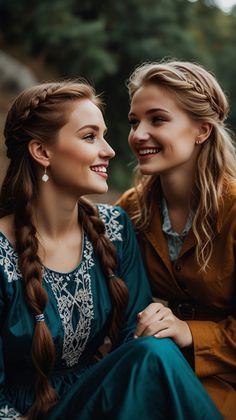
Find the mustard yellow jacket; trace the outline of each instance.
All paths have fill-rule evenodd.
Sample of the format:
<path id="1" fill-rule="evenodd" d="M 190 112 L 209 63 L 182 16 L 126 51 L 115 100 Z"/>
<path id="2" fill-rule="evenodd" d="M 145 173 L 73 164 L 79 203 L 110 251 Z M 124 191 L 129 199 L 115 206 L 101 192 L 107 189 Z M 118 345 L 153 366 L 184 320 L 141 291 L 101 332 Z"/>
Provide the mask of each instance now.
<path id="1" fill-rule="evenodd" d="M 176 316 L 182 317 L 178 312 L 179 303 L 194 302 L 192 311 L 187 307 L 186 319 L 193 335 L 192 365 L 197 375 L 205 386 L 225 417 L 225 419 L 236 419 L 236 269 L 236 186 L 228 194 L 222 207 L 220 216 L 217 222 L 217 230 L 213 242 L 213 250 L 210 262 L 210 269 L 206 272 L 200 272 L 195 258 L 196 238 L 191 229 L 185 240 L 177 261 L 173 264 L 169 257 L 167 241 L 162 230 L 162 223 L 158 203 L 153 203 L 155 216 L 148 231 L 142 235 L 138 235 L 138 239 L 146 265 L 152 289 L 154 296 L 169 301 L 170 307 L 177 308 Z M 135 190 L 131 189 L 122 195 L 117 204 L 123 207 L 131 217 L 137 204 Z M 193 310 L 195 304 L 197 309 Z"/>

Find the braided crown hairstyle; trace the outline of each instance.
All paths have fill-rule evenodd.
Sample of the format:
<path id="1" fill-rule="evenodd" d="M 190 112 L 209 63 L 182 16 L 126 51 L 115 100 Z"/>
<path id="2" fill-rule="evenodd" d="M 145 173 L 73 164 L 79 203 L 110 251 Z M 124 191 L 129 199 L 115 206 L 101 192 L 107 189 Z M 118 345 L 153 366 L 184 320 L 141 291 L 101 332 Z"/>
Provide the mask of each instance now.
<path id="1" fill-rule="evenodd" d="M 212 130 L 208 139 L 200 146 L 201 150 L 198 157 L 194 191 L 195 195 L 193 202 L 194 209 L 193 230 L 197 240 L 196 257 L 201 271 L 207 269 L 212 252 L 212 240 L 214 236 L 215 227 L 219 216 L 219 211 L 223 196 L 227 192 L 227 188 L 236 178 L 236 163 L 235 150 L 230 132 L 224 124 L 229 109 L 227 99 L 224 93 L 213 75 L 199 65 L 194 63 L 170 60 L 160 62 L 146 63 L 138 67 L 129 78 L 128 87 L 131 100 L 137 90 L 142 86 L 153 84 L 159 86 L 168 91 L 181 107 L 193 120 L 210 123 Z M 150 211 L 150 205 L 160 186 L 159 175 L 148 176 L 142 175 L 136 167 L 135 178 L 135 183 L 137 195 L 137 207 L 132 219 L 138 231 L 144 231 L 152 220 L 153 216 Z"/>
<path id="2" fill-rule="evenodd" d="M 48 144 L 57 141 L 58 130 L 65 125 L 68 120 L 70 107 L 67 105 L 73 106 L 73 101 L 85 98 L 90 100 L 100 108 L 102 104 L 91 86 L 82 81 L 72 82 L 45 83 L 26 90 L 17 97 L 7 116 L 4 132 L 8 158 L 10 162 L 2 187 L 0 195 L 0 217 L 13 213 L 16 244 L 16 250 L 18 254 L 18 262 L 24 283 L 25 297 L 27 303 L 34 316 L 38 315 L 43 313 L 47 304 L 48 296 L 42 285 L 42 263 L 38 255 L 38 242 L 33 221 L 34 201 L 37 196 L 38 188 L 38 183 L 33 164 L 33 160 L 28 150 L 28 143 L 33 138 L 39 139 Z M 78 200 L 78 216 L 93 245 L 95 252 L 98 256 L 107 280 L 113 304 L 113 314 L 109 332 L 112 344 L 117 341 L 123 316 L 128 300 L 128 293 L 125 282 L 113 275 L 117 264 L 115 248 L 105 234 L 105 225 L 99 217 L 97 209 L 83 197 Z M 41 418 L 57 401 L 57 396 L 48 379 L 55 361 L 55 350 L 53 341 L 46 322 L 35 322 L 35 326 L 31 350 L 32 360 L 37 372 L 35 392 L 35 401 L 27 414 L 27 418 L 36 420 Z"/>

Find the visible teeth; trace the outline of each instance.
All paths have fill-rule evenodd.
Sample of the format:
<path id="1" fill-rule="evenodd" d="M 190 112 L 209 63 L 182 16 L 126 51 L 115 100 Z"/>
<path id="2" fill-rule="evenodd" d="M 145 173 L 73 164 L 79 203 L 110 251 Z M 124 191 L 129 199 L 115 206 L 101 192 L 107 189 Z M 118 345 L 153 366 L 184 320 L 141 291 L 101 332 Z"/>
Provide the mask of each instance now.
<path id="1" fill-rule="evenodd" d="M 156 149 L 158 148 L 154 149 L 149 149 L 139 150 L 139 154 L 141 155 L 152 154 L 159 153 L 160 151 L 160 149 Z"/>
<path id="2" fill-rule="evenodd" d="M 91 170 L 97 172 L 101 172 L 106 173 L 107 172 L 107 168 L 105 167 L 100 166 L 98 167 L 91 167 Z"/>

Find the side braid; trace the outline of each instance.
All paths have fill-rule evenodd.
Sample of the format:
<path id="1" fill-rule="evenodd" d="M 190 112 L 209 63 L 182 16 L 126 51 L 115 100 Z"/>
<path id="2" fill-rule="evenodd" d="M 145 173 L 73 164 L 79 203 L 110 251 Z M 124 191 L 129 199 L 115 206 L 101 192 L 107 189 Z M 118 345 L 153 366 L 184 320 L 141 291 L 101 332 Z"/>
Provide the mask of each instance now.
<path id="1" fill-rule="evenodd" d="M 53 87 L 50 83 L 49 86 L 45 86 L 45 88 L 39 92 L 36 93 L 31 99 L 27 105 L 24 109 L 24 110 L 20 117 L 19 122 L 23 123 L 26 119 L 28 121 L 32 114 L 33 115 L 35 111 L 36 112 L 37 112 L 37 108 L 42 104 L 48 103 L 49 105 L 51 98 L 54 102 L 58 92 L 59 92 L 63 85 L 57 84 Z"/>
<path id="2" fill-rule="evenodd" d="M 121 327 L 128 301 L 128 290 L 125 282 L 114 274 L 117 266 L 117 262 L 115 246 L 113 244 L 106 235 L 105 226 L 99 215 L 97 208 L 82 197 L 79 201 L 79 217 L 84 229 L 88 235 L 92 243 L 96 253 L 100 260 L 104 273 L 106 277 L 113 304 L 113 310 L 112 319 L 109 331 L 109 336 L 113 346 L 117 343 L 119 336 L 119 332 Z"/>
<path id="3" fill-rule="evenodd" d="M 81 79 L 76 81 L 69 81 L 54 83 L 44 83 L 25 90 L 16 98 L 8 113 L 4 129 L 5 143 L 10 164 L 3 182 L 0 194 L 0 217 L 12 214 L 14 216 L 15 226 L 16 250 L 18 254 L 18 262 L 25 287 L 25 300 L 34 317 L 44 312 L 48 299 L 46 291 L 42 285 L 42 265 L 38 253 L 38 244 L 36 228 L 33 223 L 33 212 L 38 199 L 39 187 L 39 176 L 36 163 L 29 153 L 28 145 L 31 139 L 38 139 L 43 143 L 49 145 L 57 142 L 59 130 L 67 123 L 75 101 L 85 98 L 94 103 L 100 109 L 103 104 L 91 86 Z M 27 414 L 28 420 L 37 420 L 42 418 L 46 413 L 57 401 L 57 396 L 50 384 L 48 378 L 54 363 L 55 351 L 53 340 L 45 322 L 35 322 L 35 328 L 32 341 L 32 360 L 36 370 L 35 401 Z M 115 267 L 115 256 L 110 264 Z"/>
<path id="4" fill-rule="evenodd" d="M 32 222 L 33 207 L 32 203 L 33 199 L 33 189 L 31 183 L 27 183 L 24 177 L 25 182 L 17 185 L 17 190 L 21 189 L 20 195 L 21 199 L 14 204 L 16 204 L 14 220 L 15 220 L 15 226 L 16 250 L 18 254 L 18 262 L 20 271 L 21 271 L 25 287 L 25 297 L 28 305 L 34 315 L 38 315 L 44 313 L 48 301 L 48 297 L 46 292 L 42 286 L 42 264 L 38 255 L 38 241 L 36 237 L 36 229 Z M 55 358 L 55 350 L 53 341 L 51 335 L 45 322 L 36 322 L 31 349 L 32 360 L 36 370 L 37 376 L 35 389 L 37 398 L 27 414 L 28 420 L 36 420 L 42 418 L 41 416 L 47 412 L 57 401 L 57 396 L 54 390 L 48 381 L 48 377 L 53 366 Z"/>

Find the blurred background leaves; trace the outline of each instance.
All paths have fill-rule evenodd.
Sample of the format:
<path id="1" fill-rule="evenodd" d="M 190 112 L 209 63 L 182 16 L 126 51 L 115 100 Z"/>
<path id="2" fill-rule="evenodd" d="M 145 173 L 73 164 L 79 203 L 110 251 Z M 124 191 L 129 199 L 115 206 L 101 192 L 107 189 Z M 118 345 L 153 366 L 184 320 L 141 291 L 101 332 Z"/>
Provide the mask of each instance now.
<path id="1" fill-rule="evenodd" d="M 127 118 L 129 100 L 125 84 L 129 75 L 136 66 L 144 61 L 160 60 L 164 57 L 172 57 L 183 60 L 191 60 L 202 64 L 216 75 L 230 98 L 231 111 L 228 123 L 232 129 L 236 129 L 236 56 L 235 52 L 236 36 L 236 7 L 226 14 L 222 11 L 213 0 L 199 0 L 195 1 L 181 0 L 82 0 L 38 0 L 0 0 L 0 49 L 6 53 L 11 55 L 32 69 L 39 81 L 76 77 L 84 77 L 96 86 L 97 92 L 103 92 L 103 98 L 107 104 L 105 116 L 109 131 L 108 139 L 115 150 L 117 155 L 112 164 L 110 186 L 121 192 L 131 184 L 131 173 L 135 163 L 127 144 L 128 127 Z"/>

